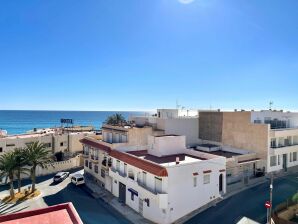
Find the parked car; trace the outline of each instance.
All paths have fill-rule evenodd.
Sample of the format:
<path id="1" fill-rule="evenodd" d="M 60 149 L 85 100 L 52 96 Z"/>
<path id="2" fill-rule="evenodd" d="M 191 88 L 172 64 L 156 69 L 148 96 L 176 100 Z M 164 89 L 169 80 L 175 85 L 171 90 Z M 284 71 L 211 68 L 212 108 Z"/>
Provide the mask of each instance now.
<path id="1" fill-rule="evenodd" d="M 71 182 L 77 186 L 80 185 L 84 184 L 85 182 L 84 176 L 81 174 L 74 174 L 71 178 Z"/>
<path id="2" fill-rule="evenodd" d="M 54 182 L 56 183 L 61 182 L 66 179 L 69 175 L 69 172 L 60 172 L 58 173 L 54 176 L 53 181 Z"/>

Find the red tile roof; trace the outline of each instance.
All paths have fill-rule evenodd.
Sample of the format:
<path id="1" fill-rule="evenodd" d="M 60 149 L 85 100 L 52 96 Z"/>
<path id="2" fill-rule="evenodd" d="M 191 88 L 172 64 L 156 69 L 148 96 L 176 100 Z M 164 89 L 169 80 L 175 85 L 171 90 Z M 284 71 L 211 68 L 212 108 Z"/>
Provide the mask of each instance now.
<path id="1" fill-rule="evenodd" d="M 96 149 L 99 149 L 108 153 L 110 153 L 112 149 L 110 147 L 100 143 L 101 142 L 96 142 L 86 138 L 80 140 L 81 143 L 92 147 Z"/>
<path id="2" fill-rule="evenodd" d="M 113 149 L 110 153 L 110 157 L 111 156 L 126 163 L 141 169 L 157 176 L 163 177 L 168 175 L 166 168 L 162 166 L 155 163 L 151 162 L 147 160 L 142 159 L 130 154 L 114 150 Z"/>
<path id="3" fill-rule="evenodd" d="M 5 215 L 0 216 L 0 223 L 5 224 L 39 224 L 43 223 L 50 224 L 83 224 L 83 223 L 80 218 L 72 204 L 73 203 L 64 203 L 66 204 L 61 204 L 41 209 L 32 210 L 28 211 L 11 214 Z"/>

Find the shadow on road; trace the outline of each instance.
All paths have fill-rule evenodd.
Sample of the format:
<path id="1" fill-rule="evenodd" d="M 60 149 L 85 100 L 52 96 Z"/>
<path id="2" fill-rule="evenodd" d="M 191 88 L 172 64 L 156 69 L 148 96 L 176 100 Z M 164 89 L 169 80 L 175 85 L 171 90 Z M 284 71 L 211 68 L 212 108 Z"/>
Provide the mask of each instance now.
<path id="1" fill-rule="evenodd" d="M 30 206 L 25 206 L 21 208 L 17 208 L 19 209 L 15 208 L 20 205 L 21 203 L 22 205 L 22 202 L 12 203 L 14 204 L 10 203 L 6 203 L 2 202 L 0 204 L 0 214 L 2 215 L 12 213 L 18 212 L 23 210 L 29 207 Z"/>
<path id="2" fill-rule="evenodd" d="M 69 183 L 65 188 L 55 194 L 46 196 L 43 198 L 45 203 L 50 206 L 62 203 L 72 202 L 82 220 L 84 224 L 96 224 L 100 223 L 119 224 L 130 224 L 130 222 L 126 220 L 123 216 L 114 210 L 111 206 L 104 202 L 100 199 L 94 199 L 91 195 L 87 190 L 85 186 L 76 186 L 71 183 Z"/>

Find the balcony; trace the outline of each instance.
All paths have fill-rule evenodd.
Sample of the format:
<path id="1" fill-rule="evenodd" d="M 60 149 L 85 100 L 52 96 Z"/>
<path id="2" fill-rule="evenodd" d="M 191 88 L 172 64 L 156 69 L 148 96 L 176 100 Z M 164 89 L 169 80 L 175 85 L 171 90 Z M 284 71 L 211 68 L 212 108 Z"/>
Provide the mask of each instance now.
<path id="1" fill-rule="evenodd" d="M 99 161 L 97 160 L 99 160 L 98 156 L 91 155 L 91 159 L 93 163 L 98 163 Z"/>
<path id="2" fill-rule="evenodd" d="M 82 157 L 85 158 L 89 158 L 89 153 L 87 152 L 83 152 Z"/>
<path id="3" fill-rule="evenodd" d="M 271 129 L 270 133 L 270 137 L 273 138 L 283 137 L 286 138 L 288 136 L 298 136 L 298 127 L 291 127 L 293 128 L 277 129 Z"/>
<path id="4" fill-rule="evenodd" d="M 116 173 L 120 176 L 124 178 L 128 177 L 127 176 L 127 174 L 118 170 L 117 170 L 114 168 L 109 169 L 114 173 Z"/>
<path id="5" fill-rule="evenodd" d="M 275 146 L 271 146 L 270 150 L 270 154 L 273 155 L 284 154 L 289 152 L 290 151 L 294 151 L 292 150 L 298 151 L 298 144 L 293 144 L 291 145 L 284 145 L 273 147 Z"/>
<path id="6" fill-rule="evenodd" d="M 137 181 L 130 178 L 125 174 L 118 171 L 114 168 L 113 167 L 109 169 L 109 176 L 116 180 L 125 184 L 127 188 L 131 188 L 138 192 L 144 198 L 146 198 L 158 202 L 159 206 L 159 208 L 164 209 L 166 209 L 168 205 L 168 194 L 157 191 L 150 188 L 141 183 L 141 181 Z"/>

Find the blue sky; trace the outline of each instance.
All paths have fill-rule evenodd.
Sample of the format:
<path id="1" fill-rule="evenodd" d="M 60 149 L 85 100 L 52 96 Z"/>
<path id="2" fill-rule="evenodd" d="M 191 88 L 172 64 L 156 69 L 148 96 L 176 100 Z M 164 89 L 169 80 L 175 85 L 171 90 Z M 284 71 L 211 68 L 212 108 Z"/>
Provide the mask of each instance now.
<path id="1" fill-rule="evenodd" d="M 0 109 L 85 110 L 145 110 L 157 108 L 174 108 L 178 98 L 180 104 L 188 108 L 259 109 L 268 108 L 269 101 L 273 100 L 275 108 L 298 110 L 298 0 L 193 0 L 88 0 L 84 1 L 62 0 L 10 0 L 0 2 L 0 83 L 2 95 L 0 102 Z"/>

